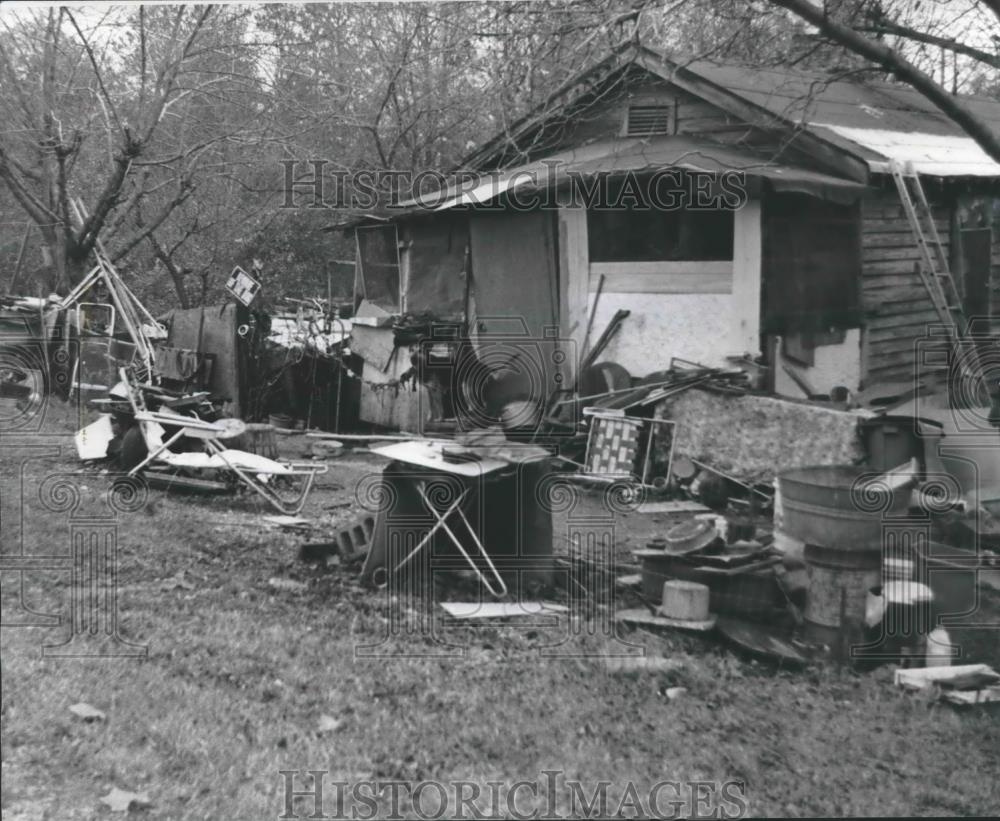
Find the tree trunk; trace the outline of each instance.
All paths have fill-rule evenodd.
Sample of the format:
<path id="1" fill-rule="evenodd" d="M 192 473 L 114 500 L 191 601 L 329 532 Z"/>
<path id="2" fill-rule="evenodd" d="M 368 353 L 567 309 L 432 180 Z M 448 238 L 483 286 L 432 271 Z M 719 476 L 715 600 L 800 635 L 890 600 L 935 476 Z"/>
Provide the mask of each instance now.
<path id="1" fill-rule="evenodd" d="M 191 302 L 188 296 L 184 280 L 184 272 L 176 265 L 171 257 L 163 247 L 155 235 L 151 233 L 146 237 L 154 252 L 155 258 L 163 264 L 172 280 L 178 299 L 179 306 L 183 309 L 191 308 Z"/>

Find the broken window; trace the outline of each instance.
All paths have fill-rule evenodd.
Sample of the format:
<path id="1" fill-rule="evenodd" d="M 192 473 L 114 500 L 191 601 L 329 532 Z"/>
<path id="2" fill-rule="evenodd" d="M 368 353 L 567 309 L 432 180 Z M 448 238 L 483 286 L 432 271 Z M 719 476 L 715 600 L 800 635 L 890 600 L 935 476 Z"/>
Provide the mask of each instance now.
<path id="1" fill-rule="evenodd" d="M 653 196 L 639 202 L 622 187 L 636 184 L 634 178 L 628 182 L 621 180 L 609 182 L 603 207 L 589 207 L 587 218 L 590 262 L 707 261 L 732 260 L 734 220 L 732 210 L 721 207 L 699 209 L 681 208 L 667 210 L 656 207 Z M 646 183 L 641 180 L 635 190 L 643 192 Z M 660 189 L 661 201 L 666 202 L 664 189 Z M 679 176 L 679 185 L 687 185 Z"/>
<path id="2" fill-rule="evenodd" d="M 396 225 L 382 226 L 364 227 L 356 229 L 357 248 L 360 279 L 361 296 L 370 302 L 390 312 L 398 312 L 400 308 L 400 265 Z"/>

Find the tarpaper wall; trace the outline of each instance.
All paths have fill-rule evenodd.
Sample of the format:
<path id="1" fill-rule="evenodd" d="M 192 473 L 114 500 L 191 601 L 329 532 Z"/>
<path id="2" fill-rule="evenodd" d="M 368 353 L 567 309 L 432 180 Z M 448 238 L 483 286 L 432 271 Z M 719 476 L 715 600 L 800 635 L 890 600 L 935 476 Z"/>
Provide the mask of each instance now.
<path id="1" fill-rule="evenodd" d="M 404 310 L 414 313 L 430 312 L 438 318 L 459 317 L 464 313 L 466 288 L 466 249 L 469 243 L 468 217 L 464 214 L 445 213 L 431 218 L 421 218 L 400 226 L 400 235 L 403 248 L 401 256 L 404 271 L 403 300 Z"/>

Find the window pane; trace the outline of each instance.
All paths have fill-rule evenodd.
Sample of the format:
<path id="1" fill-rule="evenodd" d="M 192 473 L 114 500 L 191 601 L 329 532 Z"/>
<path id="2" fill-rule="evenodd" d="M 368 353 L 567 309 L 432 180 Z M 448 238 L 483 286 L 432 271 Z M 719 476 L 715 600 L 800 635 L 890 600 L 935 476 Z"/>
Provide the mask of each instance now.
<path id="1" fill-rule="evenodd" d="M 358 250 L 366 299 L 384 309 L 394 311 L 399 310 L 400 278 L 399 260 L 396 230 L 395 226 L 357 228 Z"/>
<path id="2" fill-rule="evenodd" d="M 695 261 L 731 260 L 733 255 L 733 211 L 720 209 L 690 210 L 686 209 L 662 210 L 652 205 L 645 208 L 637 206 L 632 197 L 623 197 L 621 203 L 611 208 L 588 208 L 588 240 L 591 262 Z M 617 203 L 621 182 L 616 180 L 609 185 L 607 204 Z"/>

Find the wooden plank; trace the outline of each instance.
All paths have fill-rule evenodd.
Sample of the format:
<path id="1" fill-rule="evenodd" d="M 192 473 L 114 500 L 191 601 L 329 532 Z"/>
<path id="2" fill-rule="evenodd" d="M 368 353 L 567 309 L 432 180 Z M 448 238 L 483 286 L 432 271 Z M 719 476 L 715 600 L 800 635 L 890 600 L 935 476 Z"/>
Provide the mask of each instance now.
<path id="1" fill-rule="evenodd" d="M 867 231 L 874 233 L 890 233 L 901 232 L 905 230 L 909 231 L 909 224 L 904 217 L 895 218 L 869 217 L 865 217 L 864 222 Z M 935 219 L 935 224 L 943 238 L 944 234 L 949 231 L 950 223 L 949 219 Z"/>
<path id="2" fill-rule="evenodd" d="M 636 274 L 669 276 L 667 275 L 694 274 L 708 276 L 715 275 L 732 276 L 735 263 L 731 260 L 719 260 L 715 261 L 663 261 L 641 262 L 590 262 L 590 280 L 595 284 L 601 273 L 610 279 L 618 276 Z"/>
<path id="3" fill-rule="evenodd" d="M 908 324 L 913 325 L 928 321 L 933 322 L 938 321 L 936 311 L 927 303 L 917 307 L 889 303 L 874 310 L 869 310 L 868 327 L 875 328 L 904 327 Z"/>
<path id="4" fill-rule="evenodd" d="M 909 279 L 902 275 L 892 275 L 864 281 L 862 295 L 875 304 L 886 302 L 914 302 L 927 301 L 929 297 L 921 280 Z"/>
<path id="5" fill-rule="evenodd" d="M 878 309 L 880 313 L 885 313 L 885 309 L 889 306 L 897 306 L 894 312 L 917 310 L 922 310 L 926 305 L 934 308 L 925 289 L 919 285 L 899 286 L 878 290 L 874 289 L 865 291 L 863 295 L 863 301 L 866 307 L 872 309 Z"/>
<path id="6" fill-rule="evenodd" d="M 908 246 L 868 248 L 864 249 L 862 255 L 863 264 L 875 263 L 893 260 L 908 260 L 915 262 L 921 259 L 920 253 L 916 246 L 912 244 Z M 948 246 L 946 243 L 942 243 L 947 253 Z"/>
<path id="7" fill-rule="evenodd" d="M 905 273 L 876 271 L 867 273 L 862 280 L 862 289 L 866 291 L 877 291 L 892 288 L 909 288 L 916 287 L 924 289 L 923 281 L 918 274 L 911 270 Z"/>
<path id="8" fill-rule="evenodd" d="M 914 268 L 915 259 L 903 259 L 901 260 L 890 260 L 867 262 L 863 264 L 863 276 L 872 273 L 899 273 L 901 274 L 913 272 Z"/>
<path id="9" fill-rule="evenodd" d="M 866 250 L 873 248 L 915 248 L 915 242 L 912 231 L 907 228 L 906 230 L 866 231 L 861 235 L 861 246 Z"/>
<path id="10" fill-rule="evenodd" d="M 734 263 L 730 261 L 666 261 L 662 262 L 590 263 L 589 288 L 592 294 L 595 290 L 602 274 L 606 277 L 604 291 L 614 293 L 730 293 L 732 289 Z"/>
<path id="11" fill-rule="evenodd" d="M 916 357 L 917 344 L 926 337 L 925 332 L 908 336 L 872 341 L 872 361 L 876 362 L 881 358 L 885 358 L 893 354 L 909 352 L 915 361 Z"/>
<path id="12" fill-rule="evenodd" d="M 925 328 L 930 324 L 935 324 L 939 322 L 936 312 L 930 311 L 915 313 L 909 312 L 895 316 L 878 317 L 869 319 L 866 327 L 872 338 L 882 339 L 894 334 L 901 334 L 908 333 L 910 329 Z"/>
<path id="13" fill-rule="evenodd" d="M 691 294 L 706 294 L 710 293 L 727 294 L 732 292 L 733 274 L 715 273 L 679 273 L 667 274 L 653 273 L 625 273 L 607 277 L 603 289 L 607 293 Z M 600 277 L 592 272 L 590 280 L 591 293 L 595 292 Z"/>
<path id="14" fill-rule="evenodd" d="M 869 329 L 873 340 L 873 345 L 882 346 L 892 346 L 906 340 L 930 338 L 930 329 L 940 327 L 941 323 L 936 318 L 931 320 L 906 326 L 889 328 Z"/>
<path id="15" fill-rule="evenodd" d="M 914 368 L 917 358 L 915 348 L 899 346 L 894 348 L 883 345 L 873 345 L 871 359 L 872 368 L 887 367 L 893 367 L 901 365 L 908 365 Z M 942 342 L 942 351 L 946 350 L 947 344 Z"/>

